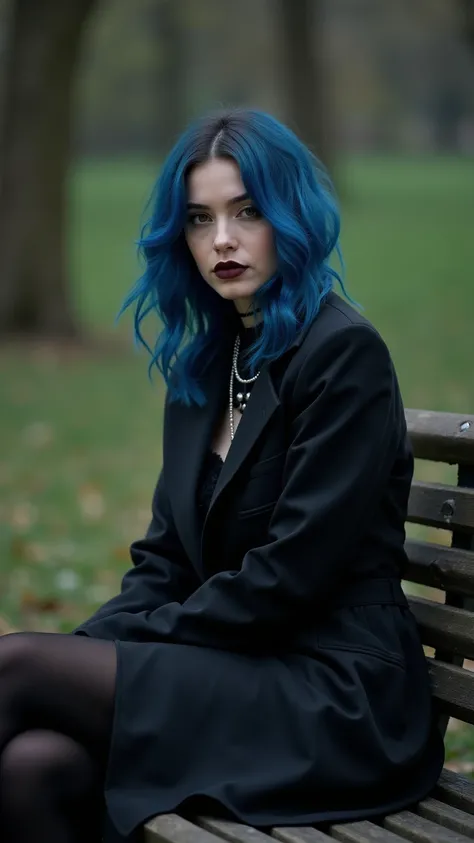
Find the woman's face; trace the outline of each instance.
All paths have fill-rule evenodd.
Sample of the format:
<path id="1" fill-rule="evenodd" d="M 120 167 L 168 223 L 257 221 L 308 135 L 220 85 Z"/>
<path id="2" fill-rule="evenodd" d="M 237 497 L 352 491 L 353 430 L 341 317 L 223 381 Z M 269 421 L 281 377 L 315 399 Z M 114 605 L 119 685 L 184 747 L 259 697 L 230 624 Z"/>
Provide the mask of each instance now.
<path id="1" fill-rule="evenodd" d="M 194 167 L 188 176 L 188 216 L 185 231 L 186 242 L 203 278 L 221 297 L 234 302 L 239 312 L 246 312 L 251 308 L 253 294 L 275 273 L 277 264 L 273 232 L 269 222 L 262 217 L 247 194 L 237 165 L 232 159 L 214 158 Z"/>

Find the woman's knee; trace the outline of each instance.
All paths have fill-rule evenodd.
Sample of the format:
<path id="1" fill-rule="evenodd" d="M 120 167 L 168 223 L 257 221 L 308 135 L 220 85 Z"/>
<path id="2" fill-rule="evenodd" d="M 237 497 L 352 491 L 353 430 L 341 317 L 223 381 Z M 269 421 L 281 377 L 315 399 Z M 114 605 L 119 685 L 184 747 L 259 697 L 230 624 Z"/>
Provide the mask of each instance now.
<path id="1" fill-rule="evenodd" d="M 34 633 L 22 632 L 8 634 L 0 637 L 0 681 L 9 679 L 14 676 L 19 679 L 23 677 L 25 680 L 29 677 L 31 678 L 36 671 L 39 661 L 39 649 L 37 645 L 37 637 Z"/>
<path id="2" fill-rule="evenodd" d="M 42 799 L 47 793 L 72 797 L 86 793 L 98 785 L 98 771 L 95 763 L 83 746 L 68 736 L 48 730 L 32 730 L 20 733 L 7 744 L 0 756 L 0 777 L 2 797 L 8 802 L 12 797 L 17 805 L 18 801 L 30 803 L 35 794 L 41 793 Z"/>

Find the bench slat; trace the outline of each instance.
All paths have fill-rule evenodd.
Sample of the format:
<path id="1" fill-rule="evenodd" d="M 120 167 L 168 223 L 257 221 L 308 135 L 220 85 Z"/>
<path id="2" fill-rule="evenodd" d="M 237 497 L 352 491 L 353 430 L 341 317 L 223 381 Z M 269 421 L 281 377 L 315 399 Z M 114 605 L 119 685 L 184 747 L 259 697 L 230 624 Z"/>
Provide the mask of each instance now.
<path id="1" fill-rule="evenodd" d="M 361 821 L 347 824 L 338 824 L 331 827 L 331 838 L 340 841 L 340 843 L 370 843 L 398 843 L 402 843 L 402 839 L 399 836 L 368 821 Z"/>
<path id="2" fill-rule="evenodd" d="M 209 816 L 198 816 L 195 820 L 199 826 L 215 834 L 219 837 L 232 843 L 271 843 L 270 837 L 267 833 L 248 825 L 236 821 L 224 820 Z M 329 838 L 325 837 L 326 842 Z"/>
<path id="3" fill-rule="evenodd" d="M 409 435 L 416 458 L 445 462 L 450 464 L 461 463 L 474 464 L 474 416 L 440 412 L 433 412 L 406 408 L 405 413 Z M 469 424 L 468 428 L 462 429 L 465 424 Z"/>
<path id="4" fill-rule="evenodd" d="M 221 820 L 217 818 L 208 816 L 198 816 L 195 820 L 197 825 L 215 834 L 219 837 L 232 843 L 271 843 L 269 835 L 253 827 L 235 821 Z"/>
<path id="5" fill-rule="evenodd" d="M 145 843 L 186 843 L 220 843 L 219 838 L 213 834 L 197 826 L 193 823 L 176 814 L 163 814 L 155 817 L 145 824 L 144 829 L 144 835 Z"/>
<path id="6" fill-rule="evenodd" d="M 474 531 L 474 490 L 465 488 L 441 484 L 434 484 L 417 481 L 412 484 L 409 500 L 407 520 L 414 523 L 450 530 L 458 530 L 469 532 Z"/>
<path id="7" fill-rule="evenodd" d="M 470 838 L 474 838 L 474 817 L 466 812 L 451 806 L 432 798 L 428 798 L 417 805 L 417 812 L 422 816 L 446 827 L 464 834 Z"/>
<path id="8" fill-rule="evenodd" d="M 450 715 L 467 723 L 474 724 L 474 674 L 458 666 L 446 664 L 432 658 L 427 658 L 432 684 L 432 692 L 434 696 L 441 704 L 442 709 Z"/>
<path id="9" fill-rule="evenodd" d="M 470 843 L 469 838 L 461 833 L 452 830 L 438 825 L 430 820 L 409 811 L 403 811 L 396 814 L 388 816 L 384 820 L 385 827 L 416 843 Z"/>
<path id="10" fill-rule="evenodd" d="M 271 836 L 286 843 L 331 843 L 331 838 L 321 831 L 309 826 L 305 827 L 276 827 L 271 830 Z"/>
<path id="11" fill-rule="evenodd" d="M 417 622 L 423 643 L 429 646 L 470 659 L 474 659 L 474 615 L 470 611 L 431 601 L 424 598 L 409 596 L 408 602 Z"/>
<path id="12" fill-rule="evenodd" d="M 433 543 L 428 543 L 413 539 L 407 539 L 405 546 L 409 561 L 404 574 L 405 580 L 446 591 L 456 592 L 469 596 L 474 596 L 474 552 L 462 550 Z"/>
<path id="13" fill-rule="evenodd" d="M 474 782 L 466 777 L 445 768 L 444 768 L 433 792 L 434 796 L 441 801 L 468 813 L 474 815 Z"/>

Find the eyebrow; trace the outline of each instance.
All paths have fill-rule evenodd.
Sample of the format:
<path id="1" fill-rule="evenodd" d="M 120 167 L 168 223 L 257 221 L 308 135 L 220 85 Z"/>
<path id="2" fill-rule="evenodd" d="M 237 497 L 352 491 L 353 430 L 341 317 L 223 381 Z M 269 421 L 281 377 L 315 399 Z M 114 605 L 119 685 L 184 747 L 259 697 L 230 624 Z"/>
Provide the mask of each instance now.
<path id="1" fill-rule="evenodd" d="M 229 200 L 226 204 L 230 206 L 246 200 L 250 199 L 250 196 L 246 192 Z M 187 202 L 187 209 L 199 209 L 208 210 L 209 206 L 204 204 L 192 202 Z"/>

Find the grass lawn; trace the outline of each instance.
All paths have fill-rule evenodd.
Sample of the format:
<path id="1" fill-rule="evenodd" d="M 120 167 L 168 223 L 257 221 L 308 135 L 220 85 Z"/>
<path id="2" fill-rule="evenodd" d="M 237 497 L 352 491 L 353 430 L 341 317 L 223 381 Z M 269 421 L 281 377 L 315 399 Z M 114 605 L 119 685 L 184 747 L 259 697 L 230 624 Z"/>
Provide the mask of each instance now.
<path id="1" fill-rule="evenodd" d="M 0 613 L 7 623 L 19 628 L 67 630 L 118 590 L 120 579 L 128 564 L 128 542 L 142 533 L 148 521 L 151 495 L 161 461 L 161 431 L 162 391 L 158 378 L 150 385 L 145 355 L 113 346 L 101 353 L 63 353 L 49 347 L 0 351 L 1 414 L 0 493 Z M 372 159 L 345 160 L 338 175 L 344 200 L 342 238 L 348 288 L 387 340 L 396 363 L 406 406 L 474 412 L 473 339 L 472 315 L 474 311 L 474 163 L 466 159 Z M 75 299 L 83 321 L 101 333 L 115 331 L 121 338 L 131 335 L 131 320 L 125 316 L 119 329 L 114 329 L 114 319 L 123 296 L 139 272 L 134 247 L 141 215 L 155 174 L 151 163 L 110 162 L 78 164 L 71 183 L 71 249 Z M 471 750 L 457 732 L 452 752 L 458 756 Z"/>

